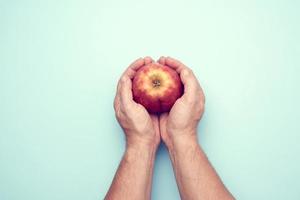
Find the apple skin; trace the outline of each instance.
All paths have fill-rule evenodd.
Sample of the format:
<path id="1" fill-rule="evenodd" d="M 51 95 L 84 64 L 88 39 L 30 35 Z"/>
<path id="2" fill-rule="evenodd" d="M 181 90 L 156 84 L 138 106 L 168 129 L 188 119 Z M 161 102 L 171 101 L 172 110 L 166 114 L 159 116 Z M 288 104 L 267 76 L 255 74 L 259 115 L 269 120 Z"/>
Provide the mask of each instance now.
<path id="1" fill-rule="evenodd" d="M 156 63 L 151 63 L 140 68 L 136 73 L 133 79 L 132 88 L 134 101 L 142 105 L 147 109 L 149 113 L 158 114 L 170 111 L 170 110 L 177 99 L 181 97 L 183 93 L 183 85 L 180 78 L 178 73 L 170 67 Z"/>

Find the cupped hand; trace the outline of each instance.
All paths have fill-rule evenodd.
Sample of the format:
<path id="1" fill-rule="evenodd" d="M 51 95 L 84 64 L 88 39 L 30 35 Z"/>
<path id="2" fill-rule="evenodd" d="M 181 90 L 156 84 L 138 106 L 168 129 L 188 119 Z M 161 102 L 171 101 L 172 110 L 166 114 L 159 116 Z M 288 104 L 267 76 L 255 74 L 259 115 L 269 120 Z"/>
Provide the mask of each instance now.
<path id="1" fill-rule="evenodd" d="M 132 91 L 132 80 L 136 72 L 139 68 L 154 61 L 151 57 L 146 57 L 138 59 L 129 66 L 123 74 L 120 79 L 118 83 L 117 90 L 114 102 L 114 106 L 116 117 L 120 125 L 123 129 L 125 133 L 126 137 L 126 143 L 127 147 L 134 146 L 141 146 L 152 147 L 156 148 L 160 142 L 159 123 L 158 116 L 154 115 L 150 115 L 144 107 L 133 100 Z"/>
<path id="2" fill-rule="evenodd" d="M 160 117 L 159 121 L 160 125 L 160 131 L 161 137 L 164 142 L 168 148 L 172 146 L 177 140 L 181 141 L 186 139 L 190 140 L 196 140 L 197 138 L 196 131 L 197 133 L 197 126 L 202 116 L 204 111 L 205 97 L 202 89 L 199 83 L 192 70 L 179 61 L 173 58 L 169 57 L 161 57 L 158 61 L 160 64 L 168 66 L 172 68 L 177 71 L 180 76 L 182 82 L 184 86 L 184 95 L 177 100 L 171 109 L 169 113 L 163 113 Z"/>

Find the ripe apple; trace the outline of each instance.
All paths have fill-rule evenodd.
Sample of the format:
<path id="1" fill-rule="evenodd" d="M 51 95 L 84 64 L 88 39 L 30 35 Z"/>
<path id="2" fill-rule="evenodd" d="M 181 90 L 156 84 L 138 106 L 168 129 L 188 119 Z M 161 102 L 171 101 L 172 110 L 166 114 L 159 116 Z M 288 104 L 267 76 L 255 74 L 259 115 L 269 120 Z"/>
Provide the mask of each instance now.
<path id="1" fill-rule="evenodd" d="M 136 73 L 133 79 L 132 92 L 133 90 L 133 99 L 138 103 L 142 105 L 147 109 L 149 113 L 155 113 L 157 114 L 170 111 L 171 108 L 177 99 L 182 96 L 183 92 L 183 85 L 179 76 L 177 72 L 171 68 L 167 66 L 162 65 L 158 63 L 151 63 L 140 68 Z"/>

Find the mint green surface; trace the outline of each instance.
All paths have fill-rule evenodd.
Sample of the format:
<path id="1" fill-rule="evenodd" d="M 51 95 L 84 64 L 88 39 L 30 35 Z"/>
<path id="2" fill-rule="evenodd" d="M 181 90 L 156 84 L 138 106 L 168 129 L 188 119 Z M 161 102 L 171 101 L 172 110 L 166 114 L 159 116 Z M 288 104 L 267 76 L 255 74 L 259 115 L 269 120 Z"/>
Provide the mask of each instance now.
<path id="1" fill-rule="evenodd" d="M 179 1 L 83 1 L 2 1 L 0 3 L 0 200 L 86 200 L 103 199 L 124 151 L 124 136 L 115 118 L 112 105 L 118 78 L 127 66 L 138 57 L 149 55 L 156 59 L 161 55 L 169 55 L 179 59 L 192 68 L 202 85 L 206 95 L 206 111 L 199 127 L 199 140 L 210 160 L 229 189 L 237 199 L 250 200 L 300 199 L 300 105 L 300 13 L 299 1 Z M 180 199 L 166 147 L 161 146 L 158 151 L 155 167 L 152 198 L 156 200 Z"/>

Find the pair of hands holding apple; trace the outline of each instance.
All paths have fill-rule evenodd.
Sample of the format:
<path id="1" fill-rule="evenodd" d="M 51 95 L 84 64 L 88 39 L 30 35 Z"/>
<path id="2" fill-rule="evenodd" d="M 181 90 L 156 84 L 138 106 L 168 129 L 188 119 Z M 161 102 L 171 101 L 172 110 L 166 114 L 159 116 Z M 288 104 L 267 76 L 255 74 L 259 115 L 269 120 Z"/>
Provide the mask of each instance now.
<path id="1" fill-rule="evenodd" d="M 115 95 L 114 107 L 117 119 L 124 131 L 126 136 L 127 147 L 141 146 L 144 148 L 152 148 L 156 149 L 162 139 L 168 148 L 178 145 L 184 141 L 189 141 L 196 142 L 197 138 L 196 133 L 197 125 L 203 114 L 205 99 L 202 89 L 192 70 L 176 59 L 169 57 L 162 57 L 156 62 L 161 65 L 166 66 L 176 71 L 179 75 L 184 88 L 182 96 L 176 100 L 170 111 L 159 114 L 149 113 L 144 106 L 134 101 L 132 91 L 132 82 L 138 70 L 142 67 L 155 62 L 151 57 L 146 57 L 138 59 L 130 65 L 122 75 L 118 83 L 116 97 Z"/>

